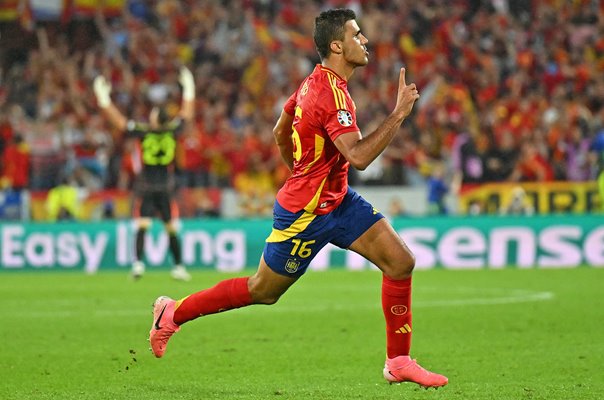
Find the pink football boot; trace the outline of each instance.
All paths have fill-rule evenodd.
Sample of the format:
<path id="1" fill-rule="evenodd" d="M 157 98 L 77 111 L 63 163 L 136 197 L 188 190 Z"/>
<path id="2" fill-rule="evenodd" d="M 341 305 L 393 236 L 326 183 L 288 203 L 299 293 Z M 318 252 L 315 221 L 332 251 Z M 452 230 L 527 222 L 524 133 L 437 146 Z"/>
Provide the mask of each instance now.
<path id="1" fill-rule="evenodd" d="M 171 336 L 176 332 L 180 330 L 179 326 L 173 322 L 175 302 L 174 300 L 166 296 L 160 296 L 155 300 L 153 308 L 153 315 L 154 317 L 149 336 L 149 341 L 151 345 L 151 349 L 155 356 L 158 358 L 162 357 L 166 349 L 167 343 Z"/>
<path id="2" fill-rule="evenodd" d="M 428 371 L 417 364 L 416 360 L 412 359 L 408 356 L 399 356 L 394 358 L 386 360 L 385 366 L 383 372 L 384 378 L 391 383 L 409 382 L 413 382 L 425 388 L 435 387 L 436 388 L 446 385 L 449 381 L 445 376 Z"/>

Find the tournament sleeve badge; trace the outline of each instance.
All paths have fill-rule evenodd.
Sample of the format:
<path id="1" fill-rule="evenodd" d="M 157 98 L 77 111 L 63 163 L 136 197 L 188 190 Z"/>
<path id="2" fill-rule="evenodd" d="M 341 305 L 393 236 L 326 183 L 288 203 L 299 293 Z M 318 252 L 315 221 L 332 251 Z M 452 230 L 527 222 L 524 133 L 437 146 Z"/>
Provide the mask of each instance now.
<path id="1" fill-rule="evenodd" d="M 347 110 L 338 110 L 337 115 L 338 121 L 342 126 L 347 127 L 351 126 L 353 123 L 353 118 L 351 113 Z"/>

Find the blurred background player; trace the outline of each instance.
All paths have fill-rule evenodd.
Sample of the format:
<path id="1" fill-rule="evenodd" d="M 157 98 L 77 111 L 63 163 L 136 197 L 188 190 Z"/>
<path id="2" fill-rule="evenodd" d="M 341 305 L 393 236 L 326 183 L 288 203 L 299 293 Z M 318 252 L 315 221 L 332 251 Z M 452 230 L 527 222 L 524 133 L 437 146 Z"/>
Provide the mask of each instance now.
<path id="1" fill-rule="evenodd" d="M 145 237 L 154 216 L 159 215 L 169 236 L 169 248 L 175 263 L 170 275 L 175 279 L 188 281 L 192 278 L 181 262 L 181 248 L 175 222 L 178 212 L 176 205 L 172 200 L 172 194 L 175 188 L 173 165 L 176 152 L 176 136 L 182 131 L 184 124 L 192 121 L 194 114 L 195 87 L 192 73 L 185 67 L 181 67 L 179 81 L 182 86 L 182 101 L 179 115 L 171 120 L 165 108 L 154 106 L 150 112 L 148 124 L 128 120 L 111 101 L 111 86 L 102 75 L 95 78 L 93 88 L 99 105 L 110 122 L 122 132 L 129 136 L 139 138 L 141 147 L 141 169 L 137 176 L 134 187 L 137 197 L 134 208 L 136 223 L 135 261 L 132 266 L 132 276 L 136 279 L 144 275 L 145 267 L 143 260 Z"/>
<path id="2" fill-rule="evenodd" d="M 292 172 L 278 194 L 274 207 L 273 231 L 267 239 L 257 272 L 253 276 L 225 280 L 212 287 L 176 301 L 162 295 L 154 302 L 154 320 L 150 333 L 150 344 L 156 357 L 163 356 L 169 338 L 186 322 L 202 316 L 254 304 L 274 304 L 305 271 L 314 257 L 328 242 L 358 253 L 383 270 L 382 293 L 382 306 L 386 324 L 386 360 L 383 372 L 384 378 L 391 383 L 409 381 L 425 387 L 439 387 L 447 384 L 447 377 L 426 370 L 409 356 L 412 331 L 411 314 L 411 274 L 415 264 L 414 256 L 381 213 L 348 186 L 349 165 L 362 171 L 377 158 L 390 143 L 404 120 L 410 113 L 419 95 L 415 84 L 406 84 L 404 67 L 400 71 L 396 103 L 393 111 L 369 134 L 363 137 L 357 125 L 355 105 L 348 91 L 347 84 L 355 69 L 368 63 L 367 38 L 362 34 L 352 10 L 332 9 L 321 13 L 315 20 L 314 41 L 322 61 L 287 101 L 273 132 L 282 157 Z"/>

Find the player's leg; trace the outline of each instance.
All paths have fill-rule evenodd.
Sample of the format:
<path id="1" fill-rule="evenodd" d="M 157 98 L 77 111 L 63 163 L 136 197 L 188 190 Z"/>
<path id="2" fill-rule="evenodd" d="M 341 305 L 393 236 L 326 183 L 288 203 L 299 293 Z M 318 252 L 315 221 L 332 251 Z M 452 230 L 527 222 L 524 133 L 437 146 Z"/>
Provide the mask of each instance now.
<path id="1" fill-rule="evenodd" d="M 144 247 L 145 243 L 146 233 L 152 223 L 152 218 L 136 218 L 135 221 L 136 232 L 135 239 L 135 257 L 134 261 L 132 265 L 131 273 L 133 278 L 136 279 L 141 278 L 145 271 L 144 256 Z"/>
<path id="2" fill-rule="evenodd" d="M 220 282 L 211 288 L 195 293 L 176 302 L 175 309 L 174 322 L 179 325 L 199 317 L 242 307 L 253 304 L 274 304 L 297 279 L 278 274 L 269 268 L 262 255 L 257 272 L 253 276 L 228 279 Z"/>
<path id="3" fill-rule="evenodd" d="M 186 269 L 182 262 L 181 248 L 177 224 L 179 213 L 177 203 L 171 200 L 170 195 L 166 192 L 156 194 L 156 207 L 164 224 L 165 230 L 169 238 L 169 249 L 173 259 L 174 265 L 171 271 L 171 277 L 177 280 L 187 281 L 191 280 L 191 276 Z"/>
<path id="4" fill-rule="evenodd" d="M 387 353 L 389 359 L 402 355 L 408 356 L 410 351 L 412 324 L 411 299 L 411 275 L 414 265 L 414 257 L 400 238 L 389 224 L 386 219 L 382 219 L 377 222 L 350 245 L 349 249 L 360 254 L 380 268 L 383 272 L 382 281 L 382 307 L 386 318 L 387 332 Z"/>
<path id="5" fill-rule="evenodd" d="M 386 321 L 387 337 L 387 359 L 384 377 L 391 382 L 412 381 L 425 386 L 441 386 L 447 383 L 446 377 L 429 372 L 418 366 L 409 356 L 412 329 L 411 320 L 411 276 L 415 263 L 414 256 L 383 215 L 350 188 L 339 208 L 334 212 L 340 234 L 331 242 L 341 247 L 357 252 L 379 267 L 383 271 L 382 290 L 382 307 Z M 391 375 L 391 369 L 396 376 Z"/>
<path id="6" fill-rule="evenodd" d="M 316 254 L 328 241 L 330 216 L 317 216 L 304 212 L 290 213 L 275 202 L 274 210 L 275 218 L 272 232 L 266 241 L 265 247 L 256 272 L 253 276 L 225 280 L 210 288 L 193 294 L 179 301 L 175 301 L 164 296 L 157 299 L 154 308 L 154 322 L 150 334 L 151 347 L 155 355 L 160 358 L 163 354 L 168 340 L 172 334 L 179 330 L 180 325 L 199 317 L 255 304 L 274 304 L 305 271 Z"/>
<path id="7" fill-rule="evenodd" d="M 165 223 L 164 226 L 169 238 L 169 248 L 172 255 L 174 261 L 174 265 L 171 270 L 170 274 L 173 279 L 184 281 L 191 281 L 191 276 L 182 262 L 181 248 L 180 241 L 178 234 L 177 224 L 175 220 L 170 220 Z"/>
<path id="8" fill-rule="evenodd" d="M 133 211 L 135 230 L 135 249 L 134 260 L 131 269 L 131 274 L 134 279 L 141 278 L 145 271 L 144 254 L 144 250 L 146 233 L 152 223 L 151 217 L 153 208 L 151 200 L 146 194 L 141 197 L 136 199 Z"/>
<path id="9" fill-rule="evenodd" d="M 158 297 L 154 305 L 154 321 L 150 333 L 150 341 L 152 350 L 156 357 L 162 357 L 165 351 L 168 340 L 185 323 L 200 317 L 243 307 L 253 304 L 274 304 L 297 279 L 278 274 L 269 268 L 262 256 L 259 266 L 255 274 L 249 277 L 243 277 L 224 280 L 212 287 L 192 294 L 180 300 L 176 301 L 165 296 Z"/>
<path id="10" fill-rule="evenodd" d="M 442 375 L 430 372 L 420 366 L 409 356 L 411 343 L 412 329 L 412 312 L 411 303 L 412 271 L 416 262 L 413 255 L 404 242 L 385 219 L 381 219 L 372 226 L 350 245 L 349 249 L 362 255 L 381 269 L 383 273 L 382 284 L 382 308 L 386 321 L 387 355 L 384 371 L 384 376 L 390 383 L 409 381 L 417 383 L 425 387 L 439 387 L 448 384 L 448 379 Z"/>

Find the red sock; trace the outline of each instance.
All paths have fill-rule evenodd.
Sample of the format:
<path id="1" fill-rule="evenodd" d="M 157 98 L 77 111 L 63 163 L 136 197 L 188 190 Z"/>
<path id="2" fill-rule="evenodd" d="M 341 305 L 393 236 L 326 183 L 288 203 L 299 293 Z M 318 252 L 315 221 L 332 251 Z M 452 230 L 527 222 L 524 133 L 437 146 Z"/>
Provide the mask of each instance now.
<path id="1" fill-rule="evenodd" d="M 208 289 L 193 294 L 177 302 L 174 314 L 174 322 L 179 325 L 204 315 L 207 315 L 242 307 L 249 305 L 253 302 L 248 288 L 248 277 L 236 278 L 223 281 Z"/>
<path id="2" fill-rule="evenodd" d="M 382 306 L 386 322 L 387 354 L 388 358 L 392 358 L 403 355 L 408 356 L 410 351 L 411 339 L 411 323 L 412 319 L 411 306 L 411 277 L 401 280 L 392 280 L 383 274 L 382 289 Z"/>

